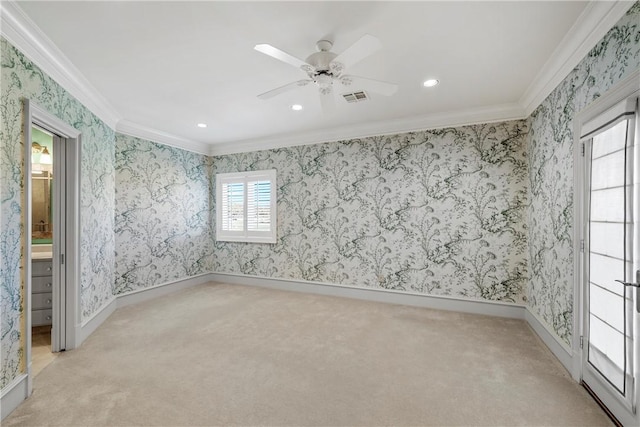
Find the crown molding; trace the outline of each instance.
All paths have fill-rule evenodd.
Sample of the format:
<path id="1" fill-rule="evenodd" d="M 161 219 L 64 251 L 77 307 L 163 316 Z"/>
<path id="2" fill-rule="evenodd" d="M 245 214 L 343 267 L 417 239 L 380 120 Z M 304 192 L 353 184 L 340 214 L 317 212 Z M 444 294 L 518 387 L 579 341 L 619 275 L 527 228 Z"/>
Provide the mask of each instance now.
<path id="1" fill-rule="evenodd" d="M 101 94 L 82 74 L 60 50 L 13 1 L 1 1 L 0 6 L 0 34 L 68 92 L 109 126 L 113 129 L 121 117 L 114 107 Z"/>
<path id="2" fill-rule="evenodd" d="M 605 35 L 624 15 L 634 3 L 634 1 L 621 1 L 591 1 L 559 44 L 525 92 L 519 101 L 528 117 L 566 77 Z"/>
<path id="3" fill-rule="evenodd" d="M 209 155 L 211 148 L 210 144 L 190 140 L 149 127 L 144 126 L 127 120 L 120 120 L 115 127 L 116 132 L 127 135 L 147 140 L 201 154 Z"/>
<path id="4" fill-rule="evenodd" d="M 461 111 L 440 113 L 424 116 L 345 126 L 331 129 L 276 135 L 263 138 L 209 144 L 190 140 L 125 120 L 41 30 L 31 20 L 14 1 L 2 0 L 0 4 L 0 34 L 109 126 L 118 132 L 199 153 L 211 155 L 220 155 L 373 136 L 394 134 L 429 129 L 527 118 L 561 82 L 595 45 L 619 20 L 635 2 L 629 1 L 591 1 L 563 39 L 517 103 L 478 108 Z"/>
<path id="5" fill-rule="evenodd" d="M 409 132 L 448 127 L 453 127 L 483 123 L 497 122 L 527 118 L 524 111 L 518 104 L 504 104 L 495 106 L 476 108 L 462 111 L 431 114 L 423 116 L 383 121 L 332 128 L 292 134 L 276 135 L 271 137 L 212 144 L 209 154 L 213 156 L 255 151 L 319 143 Z"/>

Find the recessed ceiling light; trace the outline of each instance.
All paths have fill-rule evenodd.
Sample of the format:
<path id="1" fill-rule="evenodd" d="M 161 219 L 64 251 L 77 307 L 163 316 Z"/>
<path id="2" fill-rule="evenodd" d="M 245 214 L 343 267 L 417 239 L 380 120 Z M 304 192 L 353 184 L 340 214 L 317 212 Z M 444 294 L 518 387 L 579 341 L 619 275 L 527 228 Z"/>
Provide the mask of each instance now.
<path id="1" fill-rule="evenodd" d="M 299 104 L 293 104 L 291 107 L 291 109 L 295 111 L 299 111 L 303 109 L 303 106 Z"/>
<path id="2" fill-rule="evenodd" d="M 425 81 L 424 80 L 423 86 L 426 87 L 431 87 L 435 86 L 439 84 L 439 80 L 435 79 L 429 79 Z"/>
<path id="3" fill-rule="evenodd" d="M 207 124 L 203 123 L 199 123 L 198 122 L 197 127 L 202 128 L 206 128 L 207 126 Z"/>

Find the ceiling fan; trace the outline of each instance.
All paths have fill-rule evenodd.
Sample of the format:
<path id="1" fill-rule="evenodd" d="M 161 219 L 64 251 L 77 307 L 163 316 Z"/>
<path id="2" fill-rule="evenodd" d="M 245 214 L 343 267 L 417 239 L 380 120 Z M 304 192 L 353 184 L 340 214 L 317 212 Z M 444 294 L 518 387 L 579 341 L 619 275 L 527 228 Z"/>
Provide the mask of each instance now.
<path id="1" fill-rule="evenodd" d="M 321 40 L 316 43 L 318 52 L 311 54 L 304 61 L 268 44 L 258 44 L 253 49 L 300 69 L 306 73 L 309 78 L 296 81 L 258 95 L 258 98 L 265 100 L 299 87 L 314 83 L 319 89 L 322 108 L 326 113 L 331 111 L 336 107 L 333 94 L 335 85 L 339 84 L 343 86 L 357 85 L 357 90 L 365 90 L 387 96 L 393 95 L 399 89 L 396 84 L 345 74 L 345 70 L 380 49 L 382 45 L 378 39 L 370 35 L 365 35 L 340 54 L 330 52 L 333 42 L 326 40 Z"/>

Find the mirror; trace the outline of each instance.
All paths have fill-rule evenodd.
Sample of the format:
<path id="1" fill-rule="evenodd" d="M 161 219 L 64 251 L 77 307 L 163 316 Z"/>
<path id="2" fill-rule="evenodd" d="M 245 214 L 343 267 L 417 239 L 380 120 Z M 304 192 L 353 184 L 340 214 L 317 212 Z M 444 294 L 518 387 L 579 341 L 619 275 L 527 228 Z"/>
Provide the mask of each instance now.
<path id="1" fill-rule="evenodd" d="M 52 174 L 47 171 L 42 171 L 38 174 L 34 171 L 32 178 L 32 244 L 52 244 L 52 212 L 51 208 Z"/>
<path id="2" fill-rule="evenodd" d="M 31 180 L 32 188 L 32 244 L 52 244 L 53 230 L 52 201 L 53 181 L 52 153 L 53 155 L 53 136 L 49 133 L 41 129 L 34 126 L 32 129 L 32 148 L 31 152 L 32 174 Z"/>

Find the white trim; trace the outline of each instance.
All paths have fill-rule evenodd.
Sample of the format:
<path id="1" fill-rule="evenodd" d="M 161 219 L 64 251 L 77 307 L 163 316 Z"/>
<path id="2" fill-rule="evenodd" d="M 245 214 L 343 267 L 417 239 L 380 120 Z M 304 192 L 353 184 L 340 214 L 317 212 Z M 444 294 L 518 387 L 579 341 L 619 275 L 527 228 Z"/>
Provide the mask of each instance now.
<path id="1" fill-rule="evenodd" d="M 210 273 L 205 273 L 199 275 L 168 282 L 150 287 L 116 295 L 110 300 L 95 312 L 87 319 L 76 327 L 76 348 L 80 346 L 91 334 L 119 308 L 133 304 L 157 298 L 183 289 L 212 281 Z"/>
<path id="2" fill-rule="evenodd" d="M 80 221 L 80 212 L 81 148 L 82 140 L 80 131 L 71 126 L 30 100 L 25 98 L 23 105 L 24 113 L 24 138 L 31 138 L 31 125 L 35 124 L 56 134 L 66 139 L 72 145 L 68 148 L 66 170 L 68 179 L 66 215 L 68 224 L 66 236 L 66 287 L 65 293 L 66 297 L 65 349 L 74 349 L 77 342 L 77 329 L 73 326 L 80 315 L 80 230 L 78 225 Z M 31 261 L 32 257 L 31 234 L 26 232 L 25 245 L 25 285 L 27 297 L 25 303 L 27 331 L 26 335 L 25 356 L 27 361 L 31 361 Z M 25 177 L 31 177 L 31 143 L 25 143 Z M 31 227 L 31 204 L 25 202 L 25 227 Z M 25 179 L 25 197 L 31 198 L 31 186 L 30 179 Z"/>
<path id="3" fill-rule="evenodd" d="M 633 1 L 591 1 L 559 44 L 518 102 L 524 109 L 526 116 L 530 115 L 544 100 L 566 77 L 571 71 L 624 15 L 634 3 Z"/>
<path id="4" fill-rule="evenodd" d="M 3 1 L 0 5 L 0 33 L 11 43 L 110 127 L 121 133 L 150 140 L 202 154 L 220 155 L 342 140 L 400 133 L 429 129 L 513 120 L 526 118 L 561 82 L 603 36 L 609 31 L 631 6 L 633 2 L 620 1 L 610 2 L 591 2 L 579 17 L 517 103 L 477 108 L 464 111 L 439 113 L 409 118 L 349 126 L 339 128 L 282 135 L 238 141 L 229 141 L 211 144 L 190 140 L 125 120 L 117 110 L 91 84 L 60 50 L 13 1 Z"/>
<path id="5" fill-rule="evenodd" d="M 613 105 L 618 103 L 640 90 L 640 70 L 636 70 L 610 88 L 604 96 L 598 98 L 587 106 L 576 115 L 573 122 L 574 148 L 574 196 L 573 215 L 574 219 L 573 238 L 573 249 L 574 257 L 573 264 L 574 280 L 573 287 L 574 291 L 573 314 L 573 334 L 575 338 L 585 335 L 583 314 L 583 307 L 586 303 L 582 283 L 585 271 L 584 258 L 581 248 L 581 242 L 585 233 L 585 225 L 584 199 L 585 163 L 581 153 L 581 128 L 583 124 L 593 119 L 608 109 Z M 573 343 L 573 352 L 578 355 L 576 362 L 580 377 L 582 373 L 582 350 L 579 345 L 579 339 L 574 339 Z"/>
<path id="6" fill-rule="evenodd" d="M 583 128 L 588 125 L 594 127 L 594 119 L 601 115 L 608 115 L 618 106 L 618 112 L 627 111 L 628 105 L 620 104 L 632 97 L 634 107 L 640 92 L 640 69 L 635 71 L 617 83 L 601 96 L 578 113 L 574 119 L 574 180 L 576 199 L 574 205 L 574 309 L 574 330 L 578 329 L 580 335 L 584 336 L 584 348 L 580 349 L 578 343 L 574 342 L 575 362 L 578 378 L 586 383 L 623 425 L 637 425 L 640 421 L 640 410 L 634 415 L 635 407 L 638 403 L 637 396 L 638 384 L 631 381 L 630 397 L 623 397 L 587 362 L 589 340 L 588 335 L 588 287 L 583 285 L 588 275 L 588 264 L 585 253 L 589 254 L 588 229 L 588 209 L 586 204 L 589 188 L 587 177 L 590 154 L 590 148 L 588 144 L 584 158 L 577 153 L 583 142 L 591 139 Z M 580 251 L 579 242 L 584 239 L 585 243 L 584 251 Z M 616 116 L 610 116 L 599 124 L 603 125 Z M 634 350 L 638 348 L 636 340 Z M 635 354 L 636 361 L 639 355 Z"/>
<path id="7" fill-rule="evenodd" d="M 630 97 L 613 105 L 608 109 L 591 120 L 582 123 L 580 131 L 580 140 L 585 141 L 617 125 L 619 122 L 628 120 L 635 115 L 636 105 L 637 98 Z"/>
<path id="8" fill-rule="evenodd" d="M 549 349 L 576 381 L 579 381 L 579 372 L 575 372 L 574 359 L 572 352 L 568 345 L 558 337 L 556 333 L 550 331 L 546 323 L 535 314 L 528 309 L 526 311 L 525 319 L 535 333 Z"/>
<path id="9" fill-rule="evenodd" d="M 523 109 L 517 104 L 506 104 L 493 106 L 477 108 L 455 112 L 434 113 L 417 117 L 406 118 L 368 123 L 290 134 L 285 134 L 262 138 L 211 144 L 209 155 L 215 156 L 302 145 L 313 144 L 383 135 L 387 135 L 448 127 L 454 127 L 477 124 L 523 119 L 527 117 Z"/>
<path id="10" fill-rule="evenodd" d="M 215 237 L 216 241 L 262 243 L 275 244 L 277 239 L 277 169 L 270 169 L 268 170 L 246 171 L 240 172 L 220 173 L 215 175 L 216 215 L 216 233 Z M 266 231 L 249 229 L 249 201 L 248 197 L 251 192 L 248 186 L 251 181 L 256 182 L 269 182 L 270 186 L 269 197 L 269 230 Z M 225 184 L 230 185 L 237 185 L 242 184 L 243 188 L 243 200 L 242 204 L 243 214 L 243 230 L 233 230 L 223 229 L 223 217 L 225 213 L 224 204 L 225 197 L 223 189 Z M 231 210 L 231 205 L 227 207 Z"/>
<path id="11" fill-rule="evenodd" d="M 0 34 L 4 37 L 75 98 L 109 126 L 113 129 L 121 116 L 117 111 L 97 89 L 91 84 L 64 54 L 36 25 L 14 1 L 2 1 L 0 5 Z"/>
<path id="12" fill-rule="evenodd" d="M 613 105 L 622 101 L 638 90 L 640 90 L 640 69 L 637 69 L 623 79 L 618 82 L 612 87 L 602 96 L 598 98 L 587 106 L 577 114 L 574 120 L 574 142 L 579 144 L 580 138 L 580 127 L 582 123 L 586 123 L 605 111 Z"/>
<path id="13" fill-rule="evenodd" d="M 23 401 L 29 397 L 28 386 L 27 387 L 28 379 L 28 374 L 22 374 L 14 379 L 14 380 L 2 389 L 2 393 L 0 397 L 0 420 L 3 420 L 19 406 Z"/>
<path id="14" fill-rule="evenodd" d="M 603 393 L 597 394 L 596 387 L 605 388 L 612 387 L 606 381 L 597 376 L 586 374 L 585 383 L 594 392 L 603 403 L 613 414 L 620 423 L 624 426 L 636 426 L 640 425 L 640 412 L 636 413 L 635 418 L 631 409 L 608 393 Z"/>
<path id="15" fill-rule="evenodd" d="M 210 273 L 206 273 L 189 277 L 170 282 L 165 283 L 146 288 L 133 291 L 122 294 L 116 295 L 117 303 L 117 308 L 119 308 L 164 296 L 180 290 L 199 285 L 212 281 Z"/>
<path id="16" fill-rule="evenodd" d="M 452 297 L 420 294 L 382 289 L 364 288 L 345 285 L 289 279 L 284 279 L 229 273 L 215 272 L 210 275 L 212 281 L 223 283 L 261 287 L 265 288 L 341 297 L 427 308 L 509 318 L 525 319 L 525 309 L 524 305 L 491 301 L 474 300 Z"/>
<path id="17" fill-rule="evenodd" d="M 580 141 L 580 114 L 574 117 L 574 125 L 573 134 L 574 138 L 573 149 L 573 190 L 574 195 L 573 206 L 573 306 L 572 320 L 573 324 L 573 330 L 572 351 L 576 356 L 573 364 L 575 369 L 571 373 L 577 381 L 580 381 L 582 376 L 582 350 L 580 346 L 581 337 L 584 335 L 582 318 L 583 314 L 583 305 L 582 301 L 584 297 L 582 284 L 584 267 L 583 244 L 584 204 L 583 183 L 585 179 L 584 160 L 582 152 L 583 146 Z"/>
<path id="18" fill-rule="evenodd" d="M 33 118 L 34 114 L 38 108 L 27 99 L 22 102 L 23 130 L 23 147 L 24 151 L 23 180 L 23 197 L 21 201 L 23 208 L 23 217 L 21 218 L 24 225 L 23 233 L 24 237 L 23 256 L 21 260 L 23 268 L 23 283 L 24 289 L 22 306 L 24 315 L 23 319 L 25 327 L 24 356 L 22 356 L 26 367 L 27 386 L 26 395 L 28 396 L 32 391 L 32 380 L 31 373 L 32 363 L 31 358 L 32 344 L 32 311 L 31 307 L 32 299 L 32 233 L 28 230 L 32 230 L 32 142 L 32 134 Z"/>
<path id="19" fill-rule="evenodd" d="M 54 128 L 57 134 L 66 138 L 78 138 L 81 134 L 79 130 L 73 127 L 34 102 L 30 100 L 24 100 L 32 110 L 32 116 L 35 116 L 34 122 L 40 126 L 46 128 Z"/>
<path id="20" fill-rule="evenodd" d="M 580 381 L 575 372 L 574 360 L 578 357 L 573 357 L 566 344 L 559 339 L 539 318 L 522 305 L 492 301 L 471 300 L 462 298 L 418 294 L 389 290 L 362 288 L 344 285 L 288 279 L 282 279 L 227 273 L 205 273 L 202 274 L 118 295 L 105 304 L 80 326 L 77 333 L 77 348 L 86 339 L 119 308 L 164 296 L 180 290 L 210 282 L 233 284 L 340 297 L 434 309 L 525 320 L 555 356 L 572 375 L 575 380 Z M 24 374 L 16 379 L 2 391 L 2 418 L 6 417 L 24 400 L 28 397 L 27 381 L 28 377 Z"/>
<path id="21" fill-rule="evenodd" d="M 105 321 L 113 314 L 117 307 L 117 301 L 116 297 L 113 297 L 81 324 L 76 325 L 76 349 Z"/>
<path id="22" fill-rule="evenodd" d="M 137 124 L 127 120 L 121 119 L 115 127 L 116 132 L 127 135 L 147 140 L 197 153 L 208 155 L 211 149 L 211 145 L 206 143 L 194 141 L 174 135 L 149 127 Z"/>

